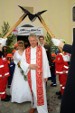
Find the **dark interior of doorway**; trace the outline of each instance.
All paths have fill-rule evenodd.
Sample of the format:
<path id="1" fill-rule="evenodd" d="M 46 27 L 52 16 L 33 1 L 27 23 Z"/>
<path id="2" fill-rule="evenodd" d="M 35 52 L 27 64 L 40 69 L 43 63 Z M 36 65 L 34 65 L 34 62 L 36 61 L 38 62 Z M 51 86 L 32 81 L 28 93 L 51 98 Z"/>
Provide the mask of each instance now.
<path id="1" fill-rule="evenodd" d="M 28 48 L 26 47 L 30 46 L 28 39 L 28 36 L 17 36 L 17 41 L 22 40 L 23 40 L 25 44 L 25 48 Z"/>
<path id="2" fill-rule="evenodd" d="M 75 28 L 73 28 L 73 40 L 75 36 Z"/>

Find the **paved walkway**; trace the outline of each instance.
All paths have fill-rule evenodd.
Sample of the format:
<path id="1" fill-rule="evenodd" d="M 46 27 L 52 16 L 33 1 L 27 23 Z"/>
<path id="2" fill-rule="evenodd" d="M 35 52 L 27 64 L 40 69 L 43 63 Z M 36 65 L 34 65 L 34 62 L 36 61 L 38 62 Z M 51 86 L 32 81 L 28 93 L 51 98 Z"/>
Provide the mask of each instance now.
<path id="1" fill-rule="evenodd" d="M 1 102 L 0 100 L 0 113 L 28 113 L 29 110 L 31 105 L 29 102 L 24 103 L 20 104 L 8 102 Z M 58 85 L 57 87 L 50 87 L 50 82 L 49 80 L 47 87 L 47 93 L 48 107 L 49 113 L 59 113 L 60 109 L 60 106 L 61 100 L 58 99 L 57 96 L 56 94 L 55 96 L 55 92 L 59 90 L 59 89 Z M 9 89 L 7 89 L 8 94 L 9 93 Z M 37 113 L 37 112 L 38 111 L 34 112 Z"/>

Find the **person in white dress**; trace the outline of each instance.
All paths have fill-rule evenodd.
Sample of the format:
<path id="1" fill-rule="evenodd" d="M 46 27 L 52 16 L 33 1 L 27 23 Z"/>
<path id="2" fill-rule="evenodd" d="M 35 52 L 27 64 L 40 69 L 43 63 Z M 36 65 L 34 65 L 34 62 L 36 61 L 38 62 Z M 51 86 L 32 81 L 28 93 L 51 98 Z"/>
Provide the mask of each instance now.
<path id="1" fill-rule="evenodd" d="M 19 41 L 18 44 L 18 50 L 15 51 L 13 58 L 14 58 L 14 62 L 16 66 L 15 65 L 15 69 L 12 81 L 10 90 L 11 96 L 11 102 L 15 102 L 20 103 L 28 101 L 32 101 L 32 99 L 30 89 L 28 82 L 28 81 L 25 80 L 23 74 L 22 76 L 21 70 L 18 66 L 18 62 L 20 62 L 24 49 L 24 42 L 23 41 Z"/>
<path id="2" fill-rule="evenodd" d="M 50 71 L 47 57 L 46 52 L 46 50 L 44 49 L 45 48 L 37 45 L 38 41 L 37 36 L 34 34 L 30 34 L 29 39 L 28 37 L 31 46 L 24 51 L 20 65 L 21 67 L 25 72 L 28 78 L 28 82 L 30 86 L 32 94 L 33 100 L 32 108 L 29 111 L 29 113 L 34 113 L 36 108 L 38 112 L 39 113 L 48 113 L 47 105 L 46 94 L 46 89 L 45 85 L 46 86 L 45 84 L 49 76 L 50 78 L 51 74 Z"/>

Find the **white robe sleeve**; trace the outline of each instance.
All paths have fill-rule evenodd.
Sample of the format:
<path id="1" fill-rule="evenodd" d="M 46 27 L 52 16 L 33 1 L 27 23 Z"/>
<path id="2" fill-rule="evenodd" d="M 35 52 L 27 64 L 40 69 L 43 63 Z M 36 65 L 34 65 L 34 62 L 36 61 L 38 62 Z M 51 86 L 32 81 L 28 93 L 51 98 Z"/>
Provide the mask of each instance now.
<path id="1" fill-rule="evenodd" d="M 29 65 L 26 61 L 25 51 L 24 51 L 22 56 L 20 65 L 23 70 L 25 73 L 26 76 L 29 71 Z"/>
<path id="2" fill-rule="evenodd" d="M 43 62 L 42 60 L 43 64 L 43 77 L 46 78 L 51 77 L 51 74 L 49 65 L 47 56 L 46 51 L 44 48 L 45 47 L 42 47 L 43 53 L 42 51 L 43 55 L 42 53 L 43 60 L 42 58 Z"/>

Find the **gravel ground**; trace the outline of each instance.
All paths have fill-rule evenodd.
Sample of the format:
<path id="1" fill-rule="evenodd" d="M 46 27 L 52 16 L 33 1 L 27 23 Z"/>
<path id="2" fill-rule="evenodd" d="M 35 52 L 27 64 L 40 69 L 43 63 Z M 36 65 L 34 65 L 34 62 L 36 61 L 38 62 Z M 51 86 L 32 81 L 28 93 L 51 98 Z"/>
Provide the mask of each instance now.
<path id="1" fill-rule="evenodd" d="M 58 83 L 57 87 L 51 87 L 50 85 L 50 81 L 48 81 L 47 88 L 47 94 L 48 108 L 49 113 L 59 113 L 60 110 L 60 106 L 61 100 L 58 99 L 56 94 L 54 93 L 59 90 L 59 85 Z M 31 106 L 30 102 L 27 102 L 20 104 L 8 102 L 1 102 L 0 100 L 0 113 L 28 113 L 29 110 Z M 9 89 L 7 89 L 7 93 L 9 93 Z M 37 113 L 37 112 L 38 111 L 34 112 Z"/>

